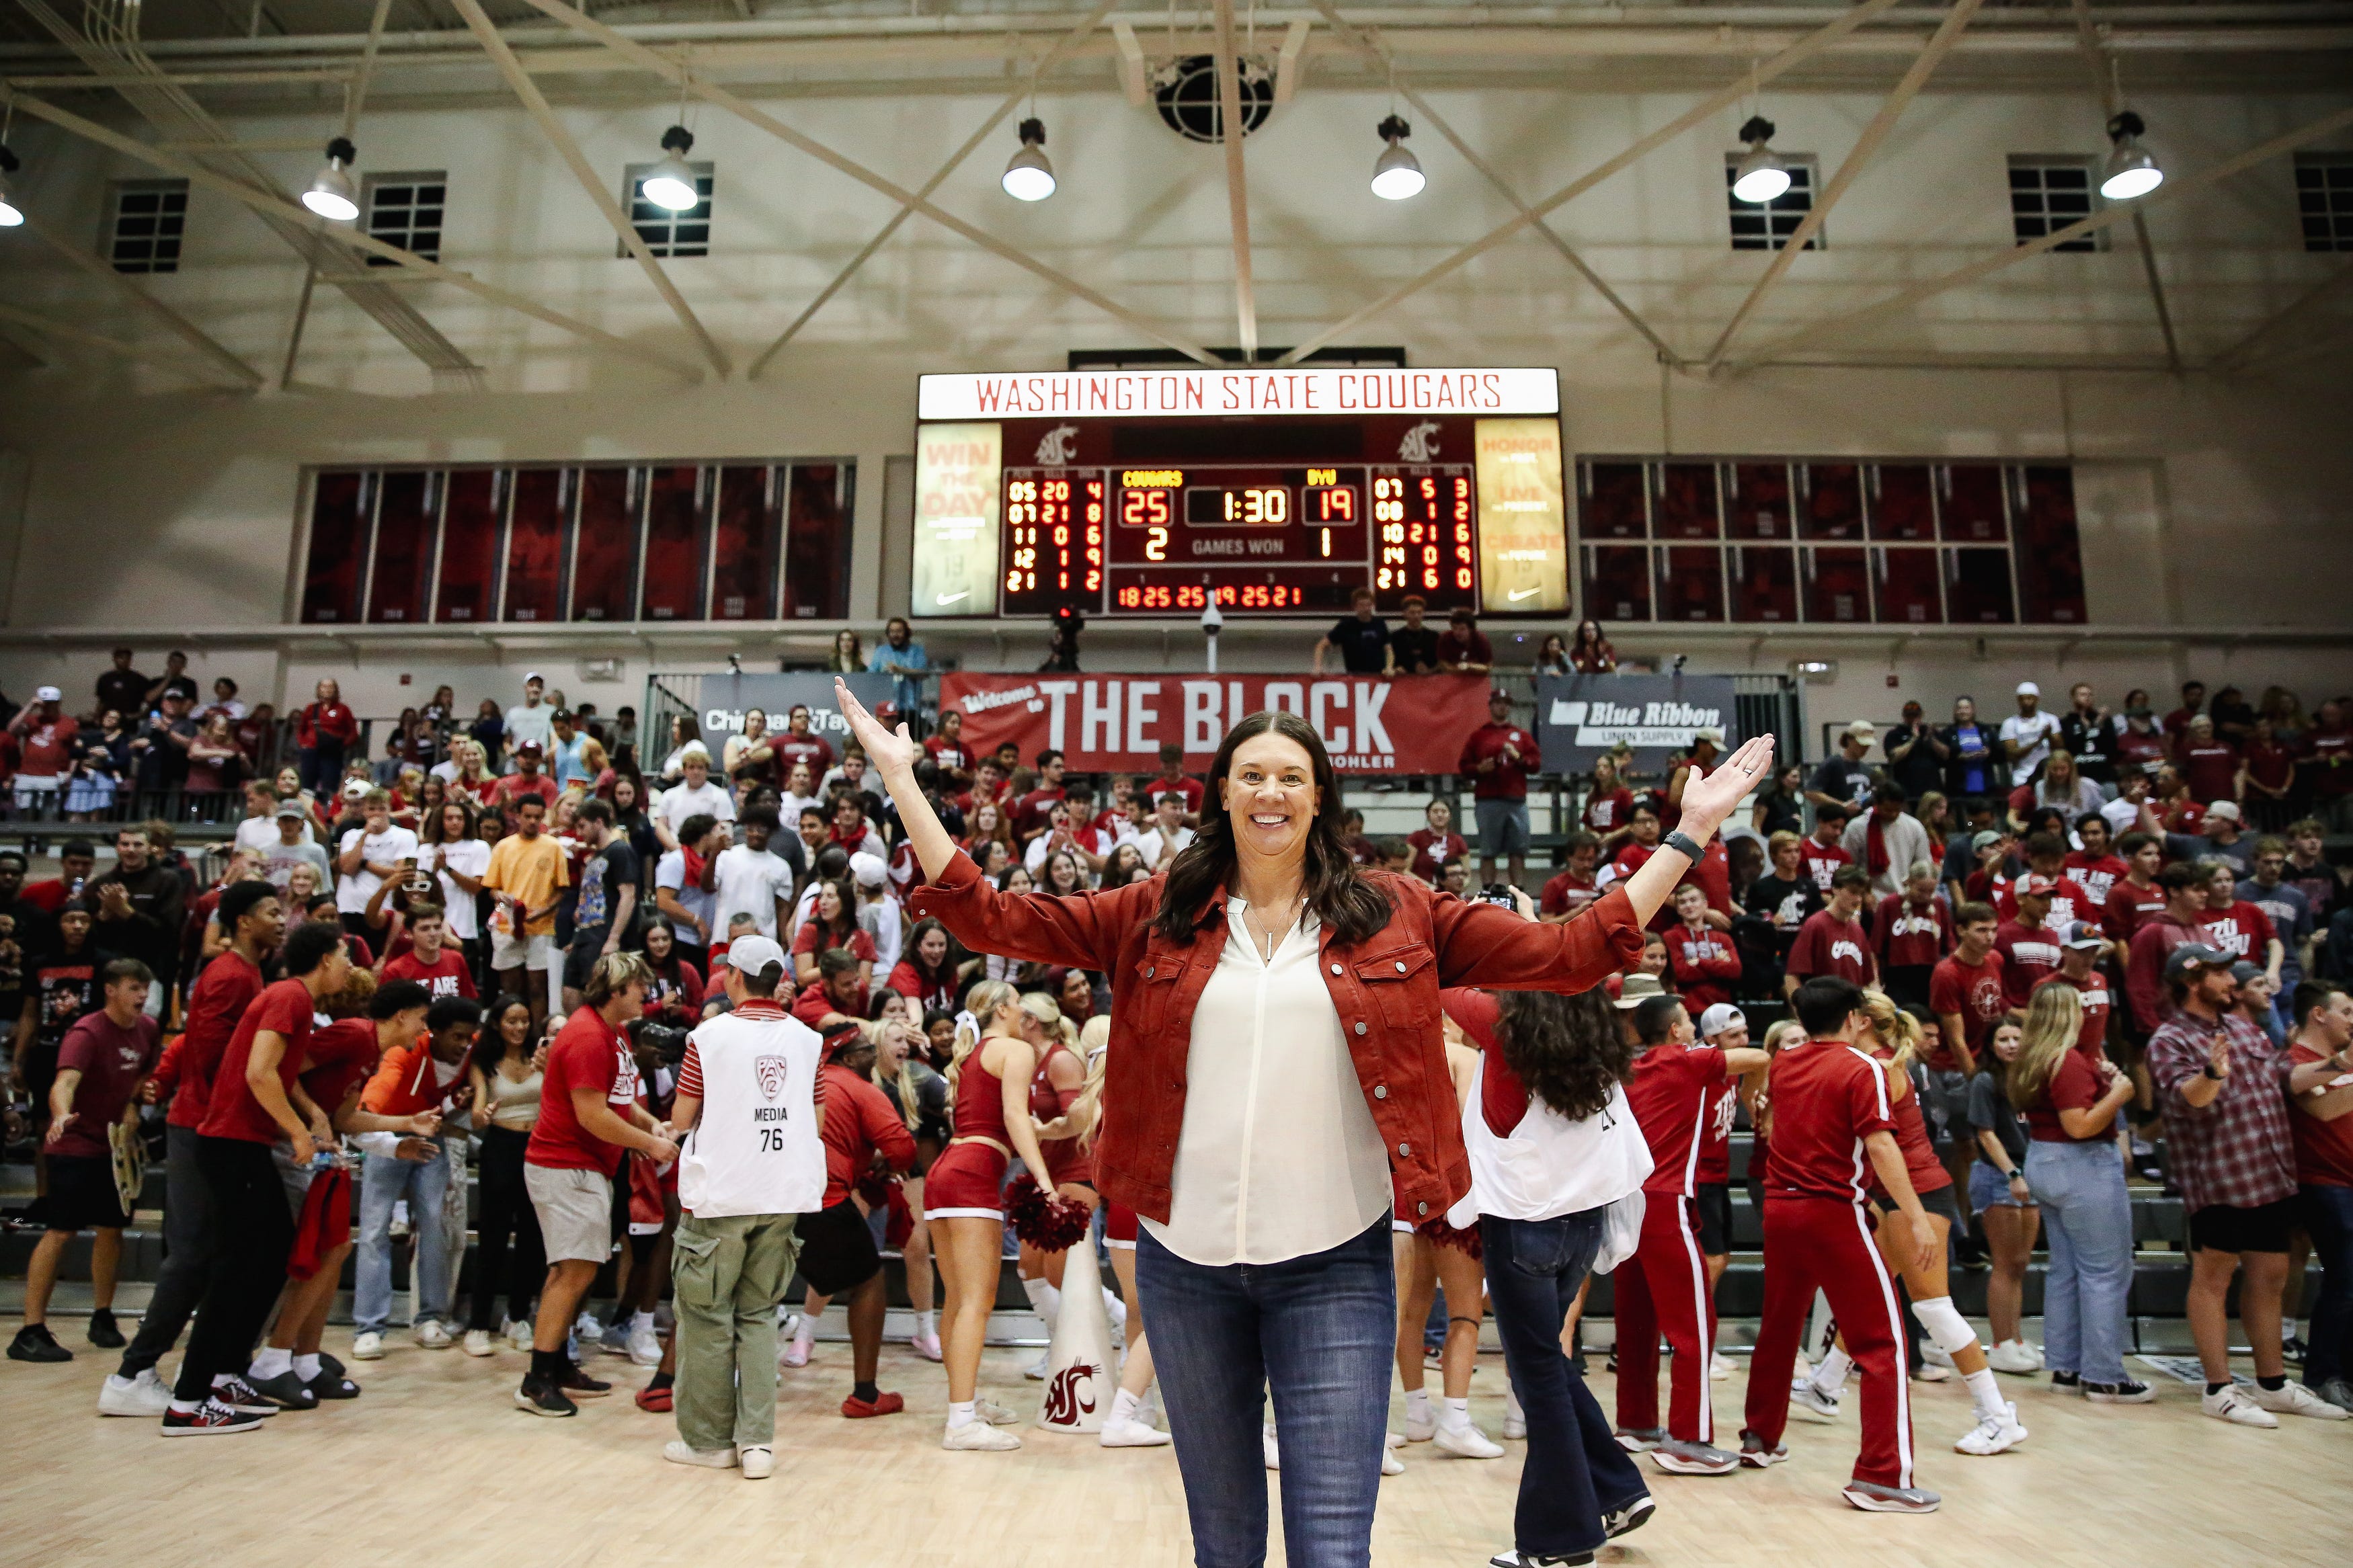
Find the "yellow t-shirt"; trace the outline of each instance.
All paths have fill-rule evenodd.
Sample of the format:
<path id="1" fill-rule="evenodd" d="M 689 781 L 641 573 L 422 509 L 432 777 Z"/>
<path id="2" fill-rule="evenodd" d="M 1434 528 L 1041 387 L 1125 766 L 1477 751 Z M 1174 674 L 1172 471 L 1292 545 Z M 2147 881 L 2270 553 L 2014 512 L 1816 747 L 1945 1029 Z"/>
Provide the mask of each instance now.
<path id="1" fill-rule="evenodd" d="M 490 863 L 482 879 L 485 888 L 512 894 L 527 910 L 548 907 L 548 913 L 527 923 L 523 935 L 553 934 L 555 924 L 553 908 L 554 890 L 568 885 L 567 856 L 554 837 L 544 833 L 532 839 L 514 833 L 500 839 L 492 849 Z"/>

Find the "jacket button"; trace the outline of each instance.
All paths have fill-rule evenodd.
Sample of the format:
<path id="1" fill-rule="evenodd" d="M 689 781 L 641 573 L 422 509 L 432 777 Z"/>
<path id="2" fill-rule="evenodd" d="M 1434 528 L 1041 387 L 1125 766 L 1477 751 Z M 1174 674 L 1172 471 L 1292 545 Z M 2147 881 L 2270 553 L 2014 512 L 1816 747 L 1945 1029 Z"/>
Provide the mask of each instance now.
<path id="1" fill-rule="evenodd" d="M 1145 973 L 1148 979 L 1154 977 L 1156 973 L 1156 968 L 1154 966 L 1147 966 Z"/>
<path id="2" fill-rule="evenodd" d="M 1331 973 L 1335 975 L 1340 975 L 1343 972 L 1343 967 L 1340 963 L 1335 963 L 1330 965 Z"/>
<path id="3" fill-rule="evenodd" d="M 1388 1096 L 1388 1090 L 1386 1085 L 1377 1085 L 1374 1090 L 1374 1097 L 1377 1100 L 1386 1100 Z"/>
<path id="4" fill-rule="evenodd" d="M 1400 1142 L 1398 1146 L 1398 1153 L 1402 1158 L 1410 1156 L 1410 1144 L 1406 1142 Z"/>
<path id="5" fill-rule="evenodd" d="M 1429 1213 L 1429 1205 L 1425 1202 L 1421 1202 L 1417 1205 L 1418 1214 L 1425 1215 Z"/>
<path id="6" fill-rule="evenodd" d="M 1397 971 L 1401 973 L 1405 973 L 1407 969 L 1407 964 L 1402 961 L 1398 961 L 1395 965 Z"/>
<path id="7" fill-rule="evenodd" d="M 1361 1037 L 1366 1034 L 1366 1026 L 1363 1021 L 1358 1021 L 1354 1026 L 1355 1034 Z"/>

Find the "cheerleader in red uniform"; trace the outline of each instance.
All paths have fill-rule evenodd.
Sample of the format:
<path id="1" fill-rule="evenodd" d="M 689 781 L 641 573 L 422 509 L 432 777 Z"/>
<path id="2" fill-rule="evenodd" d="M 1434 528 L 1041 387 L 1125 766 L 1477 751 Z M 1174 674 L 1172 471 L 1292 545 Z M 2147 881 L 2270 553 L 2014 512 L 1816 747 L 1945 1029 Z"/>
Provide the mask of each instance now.
<path id="1" fill-rule="evenodd" d="M 1044 1044 L 1030 1083 L 1029 1110 L 1039 1130 L 1039 1146 L 1047 1163 L 1036 1172 L 1041 1185 L 1092 1210 L 1100 1200 L 1093 1184 L 1092 1163 L 1069 1114 L 1084 1090 L 1088 1075 L 1085 1061 L 1075 1047 L 1080 1036 L 1076 1026 L 1064 1016 L 1051 994 L 1030 991 L 1020 997 L 1020 1007 L 1035 1021 Z M 1024 1238 L 1018 1242 L 1018 1271 L 1032 1308 L 1051 1333 L 1057 1322 L 1065 1252 L 1045 1252 Z M 1047 1352 L 1024 1371 L 1030 1380 L 1042 1380 L 1046 1374 Z"/>
<path id="2" fill-rule="evenodd" d="M 1020 1439 L 1001 1429 L 1018 1419 L 1014 1412 L 977 1394 L 979 1365 L 1000 1271 L 1004 1214 L 1000 1190 L 1008 1163 L 1017 1154 L 1033 1170 L 1049 1170 L 1029 1111 L 1030 1085 L 1048 1037 L 1037 1016 L 1024 1009 L 1012 984 L 991 980 L 974 986 L 966 1004 L 982 1026 L 977 1039 L 960 1030 L 949 1073 L 955 1134 L 926 1178 L 923 1200 L 945 1298 L 942 1340 L 950 1400 L 943 1447 L 952 1449 L 1013 1449 Z"/>
<path id="3" fill-rule="evenodd" d="M 1501 1458 L 1506 1450 L 1472 1421 L 1467 1405 L 1483 1315 L 1485 1284 L 1478 1229 L 1458 1230 L 1437 1215 L 1397 1235 L 1398 1315 L 1396 1356 L 1407 1412 L 1403 1436 L 1391 1435 L 1390 1447 L 1433 1440 L 1438 1448 L 1466 1458 Z M 1423 1333 L 1437 1290 L 1442 1284 L 1448 1320 L 1441 1358 L 1443 1405 L 1433 1410 L 1425 1390 Z M 1446 1060 L 1459 1106 L 1469 1093 L 1481 1049 L 1466 1037 L 1466 1026 L 1450 1011 L 1443 1015 Z"/>
<path id="4" fill-rule="evenodd" d="M 1099 1435 L 1102 1447 L 1156 1447 L 1171 1442 L 1170 1435 L 1154 1423 L 1147 1401 L 1155 1371 L 1137 1293 L 1134 1254 L 1137 1223 L 1134 1212 L 1113 1202 L 1105 1206 L 1105 1241 L 1124 1308 L 1122 1323 L 1125 1347 L 1117 1393 Z M 1112 1025 L 1108 1016 L 1099 1015 L 1088 1020 L 1079 1037 L 1079 1049 L 1088 1065 L 1084 1087 L 1065 1118 L 1065 1126 L 1076 1128 L 1081 1152 L 1090 1153 L 1102 1124 L 1102 1097 Z"/>

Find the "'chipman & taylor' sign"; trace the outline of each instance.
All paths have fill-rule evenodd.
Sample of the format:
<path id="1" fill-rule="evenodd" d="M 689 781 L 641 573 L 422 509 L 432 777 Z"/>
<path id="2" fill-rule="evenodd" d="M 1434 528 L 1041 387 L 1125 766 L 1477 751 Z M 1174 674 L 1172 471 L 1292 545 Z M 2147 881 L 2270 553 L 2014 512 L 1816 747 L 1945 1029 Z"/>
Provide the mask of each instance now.
<path id="1" fill-rule="evenodd" d="M 1621 745 L 1631 748 L 1637 766 L 1651 772 L 1690 746 L 1698 729 L 1719 731 L 1726 750 L 1739 742 L 1732 678 L 1706 677 L 1595 675 L 1544 678 L 1537 682 L 1536 728 L 1546 772 L 1578 773 L 1589 770 L 1597 757 Z"/>

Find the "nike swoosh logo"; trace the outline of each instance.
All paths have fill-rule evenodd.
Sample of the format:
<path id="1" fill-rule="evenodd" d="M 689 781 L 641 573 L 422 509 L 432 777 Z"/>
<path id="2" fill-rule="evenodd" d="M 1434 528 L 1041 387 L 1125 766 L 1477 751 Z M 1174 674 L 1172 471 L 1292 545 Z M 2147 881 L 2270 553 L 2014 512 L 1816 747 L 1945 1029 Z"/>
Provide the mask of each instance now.
<path id="1" fill-rule="evenodd" d="M 971 591 L 967 590 L 952 595 L 944 594 L 936 595 L 936 604 L 943 606 L 958 602 L 969 596 Z"/>
<path id="2" fill-rule="evenodd" d="M 1521 600 L 1537 595 L 1543 591 L 1539 588 L 1511 592 L 1507 596 L 1509 602 L 1517 602 Z"/>

